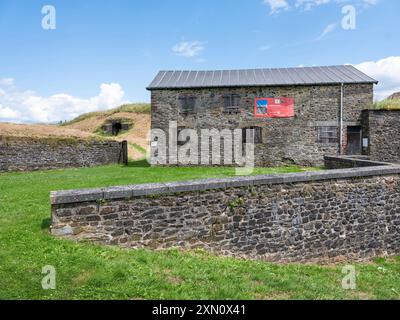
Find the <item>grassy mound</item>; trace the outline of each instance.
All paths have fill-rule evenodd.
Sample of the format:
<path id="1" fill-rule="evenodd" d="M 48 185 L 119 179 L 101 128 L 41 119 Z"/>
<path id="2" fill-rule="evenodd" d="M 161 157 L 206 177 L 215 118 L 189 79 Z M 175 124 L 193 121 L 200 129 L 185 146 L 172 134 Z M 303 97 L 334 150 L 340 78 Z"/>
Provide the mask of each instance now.
<path id="1" fill-rule="evenodd" d="M 113 114 L 125 112 L 127 113 L 146 114 L 150 114 L 150 110 L 151 110 L 150 104 L 144 103 L 135 103 L 133 104 L 128 104 L 112 109 L 104 111 L 99 111 L 86 113 L 81 115 L 70 121 L 63 123 L 62 126 L 66 126 L 71 125 L 96 116 L 101 116 L 108 117 L 113 115 Z"/>
<path id="2" fill-rule="evenodd" d="M 378 102 L 375 102 L 373 106 L 373 109 L 382 110 L 400 110 L 400 99 L 396 99 L 388 100 L 389 99 Z"/>

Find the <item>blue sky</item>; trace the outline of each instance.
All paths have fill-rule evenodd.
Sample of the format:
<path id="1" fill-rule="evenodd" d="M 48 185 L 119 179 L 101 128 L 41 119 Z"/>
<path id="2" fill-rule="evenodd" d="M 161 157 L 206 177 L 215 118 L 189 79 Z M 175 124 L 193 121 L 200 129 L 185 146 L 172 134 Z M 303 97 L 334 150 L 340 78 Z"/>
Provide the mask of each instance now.
<path id="1" fill-rule="evenodd" d="M 31 122 L 50 122 L 69 119 L 83 112 L 105 109 L 126 101 L 134 102 L 149 101 L 149 93 L 144 89 L 159 70 L 172 69 L 186 69 L 197 70 L 330 65 L 352 63 L 382 82 L 376 91 L 378 99 L 400 88 L 400 43 L 399 39 L 400 23 L 400 2 L 396 0 L 168 0 L 87 0 L 83 1 L 73 0 L 0 0 L 0 121 Z M 351 4 L 356 10 L 356 30 L 344 30 L 341 25 L 343 6 Z M 44 15 L 41 11 L 44 5 L 53 5 L 56 10 L 56 30 L 44 30 L 41 25 Z"/>

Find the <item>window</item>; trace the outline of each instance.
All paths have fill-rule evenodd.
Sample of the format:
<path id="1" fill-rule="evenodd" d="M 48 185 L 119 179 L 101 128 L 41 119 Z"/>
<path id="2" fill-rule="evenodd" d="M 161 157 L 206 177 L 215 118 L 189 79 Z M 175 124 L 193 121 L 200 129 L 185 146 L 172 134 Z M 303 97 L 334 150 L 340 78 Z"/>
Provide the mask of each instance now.
<path id="1" fill-rule="evenodd" d="M 337 143 L 338 141 L 338 128 L 333 126 L 325 126 L 323 127 L 317 127 L 317 143 Z"/>
<path id="2" fill-rule="evenodd" d="M 242 142 L 245 143 L 250 143 L 252 139 L 247 140 L 247 130 L 250 130 L 250 139 L 253 134 L 254 138 L 254 144 L 261 144 L 262 142 L 262 128 L 260 127 L 248 127 L 242 129 Z"/>
<path id="3" fill-rule="evenodd" d="M 180 106 L 180 112 L 183 114 L 193 113 L 194 112 L 195 104 L 195 97 L 187 96 L 181 96 L 180 98 L 179 96 Z"/>
<path id="4" fill-rule="evenodd" d="M 229 95 L 225 95 L 224 98 L 224 111 L 228 113 L 238 113 L 239 111 L 239 102 L 240 98 L 239 95 L 235 94 L 231 94 Z"/>

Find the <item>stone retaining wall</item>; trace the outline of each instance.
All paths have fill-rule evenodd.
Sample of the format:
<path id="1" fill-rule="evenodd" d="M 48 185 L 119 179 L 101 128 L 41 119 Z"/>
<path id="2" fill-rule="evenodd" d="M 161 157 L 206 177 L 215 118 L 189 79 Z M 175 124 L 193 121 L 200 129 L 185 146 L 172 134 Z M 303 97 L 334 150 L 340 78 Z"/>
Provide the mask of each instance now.
<path id="1" fill-rule="evenodd" d="M 15 171 L 30 171 L 48 169 L 53 169 L 75 167 L 85 167 L 117 163 L 127 163 L 127 147 L 126 142 L 120 142 L 112 140 L 88 140 L 41 138 L 0 137 L 0 172 Z"/>
<path id="2" fill-rule="evenodd" d="M 367 167 L 382 166 L 391 165 L 390 163 L 374 161 L 370 160 L 368 156 L 325 156 L 324 159 L 325 165 L 323 166 L 327 169 L 341 169 L 348 168 Z"/>
<path id="3" fill-rule="evenodd" d="M 106 244 L 115 244 L 128 247 L 143 247 L 159 249 L 172 247 L 191 248 L 202 248 L 222 254 L 284 262 L 297 261 L 318 261 L 359 260 L 381 255 L 400 254 L 400 166 L 384 166 L 262 176 L 204 180 L 171 183 L 138 185 L 86 190 L 59 191 L 51 193 L 52 215 L 52 235 L 79 240 L 90 240 Z"/>
<path id="4" fill-rule="evenodd" d="M 363 148 L 363 154 L 367 155 L 373 160 L 389 162 L 400 163 L 400 110 L 363 110 L 363 138 L 368 139 L 368 146 Z"/>

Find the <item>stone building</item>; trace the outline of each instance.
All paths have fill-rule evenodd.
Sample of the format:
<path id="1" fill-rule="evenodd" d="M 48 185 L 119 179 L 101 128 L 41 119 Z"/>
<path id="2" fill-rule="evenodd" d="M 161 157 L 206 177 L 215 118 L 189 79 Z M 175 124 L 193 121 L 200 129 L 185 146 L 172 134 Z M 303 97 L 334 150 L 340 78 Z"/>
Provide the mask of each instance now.
<path id="1" fill-rule="evenodd" d="M 362 154 L 362 110 L 373 104 L 373 87 L 377 82 L 354 67 L 346 65 L 342 66 L 219 71 L 160 71 L 147 89 L 151 91 L 151 111 L 152 129 L 160 129 L 167 133 L 172 120 L 176 122 L 178 135 L 182 129 L 226 129 L 252 129 L 255 146 L 254 153 L 256 166 L 276 166 L 294 164 L 309 166 L 322 164 L 324 154 Z M 183 144 L 190 140 L 185 138 L 177 144 Z M 152 148 L 158 144 L 153 141 Z"/>

